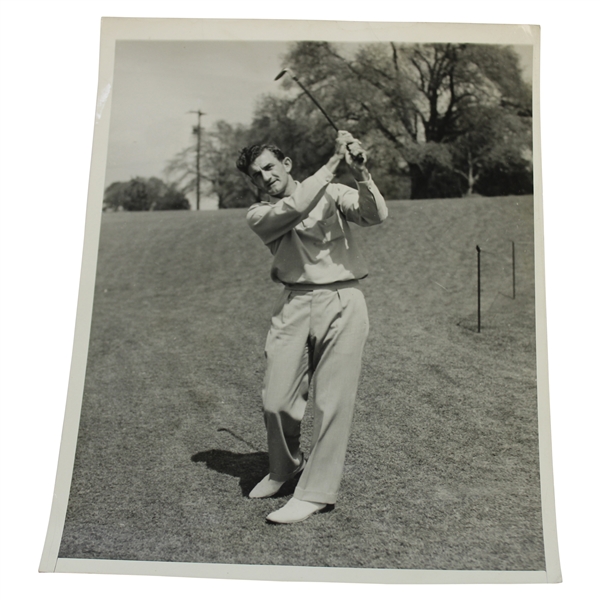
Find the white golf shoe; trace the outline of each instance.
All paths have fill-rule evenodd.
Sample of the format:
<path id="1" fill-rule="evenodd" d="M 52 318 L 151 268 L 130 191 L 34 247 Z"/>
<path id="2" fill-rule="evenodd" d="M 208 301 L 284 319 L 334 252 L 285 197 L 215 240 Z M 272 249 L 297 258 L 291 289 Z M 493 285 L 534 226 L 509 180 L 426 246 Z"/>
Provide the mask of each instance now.
<path id="1" fill-rule="evenodd" d="M 280 509 L 269 514 L 266 519 L 272 523 L 285 524 L 295 523 L 303 521 L 312 515 L 323 510 L 328 505 L 325 503 L 320 503 L 300 500 L 296 498 L 291 498 L 286 505 Z"/>

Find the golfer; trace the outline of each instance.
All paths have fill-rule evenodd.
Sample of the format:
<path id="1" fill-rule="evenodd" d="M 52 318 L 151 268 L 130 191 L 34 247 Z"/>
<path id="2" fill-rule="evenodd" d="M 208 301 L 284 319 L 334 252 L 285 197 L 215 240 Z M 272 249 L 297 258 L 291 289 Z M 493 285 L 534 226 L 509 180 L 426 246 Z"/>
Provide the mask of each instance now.
<path id="1" fill-rule="evenodd" d="M 263 408 L 267 435 L 270 472 L 250 492 L 251 499 L 274 496 L 285 482 L 302 473 L 293 496 L 285 506 L 267 516 L 267 520 L 276 523 L 292 523 L 302 521 L 336 502 L 351 425 L 363 351 L 369 328 L 367 309 L 359 283 L 369 272 L 353 237 L 348 222 L 363 226 L 379 224 L 387 217 L 387 206 L 366 168 L 366 156 L 357 140 L 348 132 L 340 131 L 337 136 L 334 155 L 315 174 L 300 183 L 291 176 L 292 160 L 274 145 L 256 145 L 242 149 L 236 167 L 250 177 L 256 187 L 270 196 L 270 200 L 254 204 L 248 209 L 247 220 L 252 229 L 268 247 L 273 256 L 271 278 L 284 286 L 274 309 L 265 349 L 267 364 L 263 393 Z M 300 448 L 300 430 L 311 382 L 314 386 L 314 426 L 310 453 L 307 460 Z M 332 181 L 342 159 L 346 162 L 357 183 L 358 190 Z"/>

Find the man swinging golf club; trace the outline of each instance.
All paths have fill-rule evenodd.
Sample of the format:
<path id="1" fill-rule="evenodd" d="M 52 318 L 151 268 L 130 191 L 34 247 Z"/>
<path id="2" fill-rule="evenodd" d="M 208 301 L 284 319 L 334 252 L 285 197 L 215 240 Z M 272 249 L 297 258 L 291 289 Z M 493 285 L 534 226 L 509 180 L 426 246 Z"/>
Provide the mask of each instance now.
<path id="1" fill-rule="evenodd" d="M 285 506 L 266 517 L 272 523 L 292 523 L 302 521 L 336 502 L 351 425 L 363 351 L 369 328 L 368 313 L 358 281 L 367 276 L 366 264 L 353 238 L 348 222 L 363 226 L 379 224 L 387 217 L 387 206 L 366 168 L 366 154 L 356 139 L 347 131 L 338 131 L 333 157 L 314 174 L 300 183 L 291 176 L 292 160 L 274 145 L 256 145 L 242 149 L 236 167 L 250 177 L 255 186 L 270 196 L 270 200 L 251 205 L 246 216 L 249 225 L 268 247 L 273 256 L 271 278 L 285 286 L 274 309 L 265 349 L 267 364 L 263 393 L 263 409 L 267 435 L 270 472 L 250 492 L 250 498 L 265 498 L 275 495 L 285 482 L 301 473 L 294 495 Z M 314 386 L 314 426 L 310 453 L 307 461 L 300 448 L 300 429 L 311 381 Z M 358 190 L 331 181 L 342 159 L 346 162 L 357 183 Z"/>

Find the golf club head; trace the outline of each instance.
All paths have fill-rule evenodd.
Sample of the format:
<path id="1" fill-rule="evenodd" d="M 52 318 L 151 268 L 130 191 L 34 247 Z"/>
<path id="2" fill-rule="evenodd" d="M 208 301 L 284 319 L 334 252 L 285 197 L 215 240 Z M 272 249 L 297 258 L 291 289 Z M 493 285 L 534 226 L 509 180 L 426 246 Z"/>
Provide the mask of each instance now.
<path id="1" fill-rule="evenodd" d="M 288 68 L 284 68 L 275 78 L 275 82 L 276 81 L 282 78 L 286 73 L 291 76 L 294 80 L 298 80 L 292 70 Z"/>

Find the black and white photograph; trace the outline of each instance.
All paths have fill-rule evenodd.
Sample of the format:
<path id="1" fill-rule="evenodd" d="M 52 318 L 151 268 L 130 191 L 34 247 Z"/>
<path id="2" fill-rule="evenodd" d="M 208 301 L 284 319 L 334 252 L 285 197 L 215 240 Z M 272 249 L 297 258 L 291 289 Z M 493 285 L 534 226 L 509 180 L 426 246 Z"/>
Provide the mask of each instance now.
<path id="1" fill-rule="evenodd" d="M 73 454 L 61 453 L 66 482 L 56 496 L 41 570 L 136 572 L 139 566 L 203 565 L 202 576 L 347 581 L 417 582 L 427 573 L 435 581 L 476 581 L 486 572 L 491 583 L 560 581 L 551 507 L 551 467 L 540 452 L 550 433 L 539 428 L 547 408 L 545 358 L 536 321 L 536 297 L 544 292 L 536 275 L 536 198 L 535 77 L 539 43 L 537 28 L 371 25 L 342 36 L 334 26 L 261 22 L 258 29 L 236 22 L 216 24 L 105 19 L 86 238 L 91 285 L 80 299 L 79 319 L 88 325 L 76 342 L 69 400 L 78 424 L 64 432 Z"/>
<path id="2" fill-rule="evenodd" d="M 596 84 L 595 2 L 538 1 L 313 3 L 93 0 L 86 2 L 4 0 L 0 5 L 0 463 L 0 594 L 3 598 L 96 599 L 188 597 L 277 598 L 481 598 L 593 598 L 597 550 L 597 299 Z M 290 279 L 289 242 L 297 235 L 307 256 L 319 245 L 353 274 L 328 281 Z M 338 329 L 329 326 L 323 303 L 314 307 L 313 333 L 301 340 L 301 361 L 282 342 L 285 328 L 302 319 L 301 303 L 328 297 L 343 306 Z M 314 182 L 324 187 L 316 208 L 277 243 L 269 238 L 274 217 L 286 228 Z M 289 420 L 281 422 L 285 445 L 277 444 L 282 387 L 297 376 Z M 315 323 L 338 338 L 322 353 Z M 345 335 L 361 355 L 346 356 Z M 335 434 L 323 429 L 329 409 Z"/>

